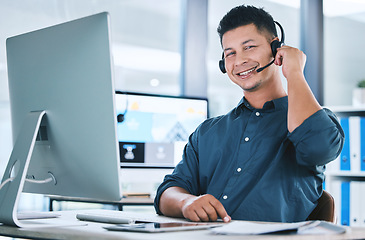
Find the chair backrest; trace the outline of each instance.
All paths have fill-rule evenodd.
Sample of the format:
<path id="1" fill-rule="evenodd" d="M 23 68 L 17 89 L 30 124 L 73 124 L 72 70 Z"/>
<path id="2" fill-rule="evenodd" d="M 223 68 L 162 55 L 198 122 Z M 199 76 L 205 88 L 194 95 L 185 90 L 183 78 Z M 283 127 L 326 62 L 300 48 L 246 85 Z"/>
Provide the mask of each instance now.
<path id="1" fill-rule="evenodd" d="M 330 222 L 336 223 L 335 207 L 335 203 L 334 199 L 328 192 L 324 191 L 323 192 L 323 193 L 321 197 L 320 197 L 318 201 L 318 205 L 316 207 L 311 213 L 308 218 L 308 220 L 322 220 Z"/>

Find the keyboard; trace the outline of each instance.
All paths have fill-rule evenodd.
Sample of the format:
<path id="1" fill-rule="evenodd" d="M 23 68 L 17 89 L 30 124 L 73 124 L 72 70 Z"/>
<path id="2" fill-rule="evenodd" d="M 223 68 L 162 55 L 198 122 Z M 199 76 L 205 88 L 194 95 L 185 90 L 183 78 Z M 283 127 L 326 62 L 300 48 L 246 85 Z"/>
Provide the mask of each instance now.
<path id="1" fill-rule="evenodd" d="M 16 214 L 18 215 L 17 216 L 18 220 L 24 220 L 39 219 L 56 218 L 60 216 L 60 214 L 53 212 L 20 212 Z"/>
<path id="2" fill-rule="evenodd" d="M 162 216 L 155 214 L 146 214 L 138 212 L 128 212 L 113 210 L 87 210 L 89 211 L 84 211 L 77 214 L 76 218 L 82 221 L 87 221 L 103 223 L 120 224 L 125 224 L 153 222 L 161 223 L 176 222 L 187 222 L 183 219 L 180 220 L 175 218 L 170 218 Z"/>

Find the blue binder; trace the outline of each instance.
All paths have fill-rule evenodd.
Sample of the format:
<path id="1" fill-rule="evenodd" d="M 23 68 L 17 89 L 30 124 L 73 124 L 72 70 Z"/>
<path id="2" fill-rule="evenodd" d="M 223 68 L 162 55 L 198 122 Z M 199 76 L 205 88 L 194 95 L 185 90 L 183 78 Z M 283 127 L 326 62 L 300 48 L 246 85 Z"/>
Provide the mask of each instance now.
<path id="1" fill-rule="evenodd" d="M 343 129 L 345 136 L 344 144 L 343 149 L 340 156 L 340 161 L 341 159 L 340 166 L 340 170 L 349 171 L 351 170 L 350 159 L 350 146 L 349 127 L 349 118 L 341 118 L 340 123 Z"/>
<path id="2" fill-rule="evenodd" d="M 341 185 L 341 225 L 344 225 L 349 226 L 350 222 L 350 182 L 342 182 Z"/>
<path id="3" fill-rule="evenodd" d="M 361 117 L 360 120 L 360 167 L 361 171 L 365 171 L 365 117 Z"/>

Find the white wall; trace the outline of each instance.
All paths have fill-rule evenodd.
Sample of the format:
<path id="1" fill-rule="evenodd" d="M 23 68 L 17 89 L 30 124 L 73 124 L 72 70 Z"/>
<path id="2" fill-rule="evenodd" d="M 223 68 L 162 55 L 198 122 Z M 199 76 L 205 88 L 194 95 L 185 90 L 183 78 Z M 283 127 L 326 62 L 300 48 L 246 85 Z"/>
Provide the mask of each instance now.
<path id="1" fill-rule="evenodd" d="M 325 18 L 324 25 L 324 68 L 324 103 L 329 106 L 344 105 L 352 105 L 352 90 L 358 81 L 365 78 L 365 30 L 365 22 L 361 22 L 344 17 L 334 17 L 330 18 Z"/>

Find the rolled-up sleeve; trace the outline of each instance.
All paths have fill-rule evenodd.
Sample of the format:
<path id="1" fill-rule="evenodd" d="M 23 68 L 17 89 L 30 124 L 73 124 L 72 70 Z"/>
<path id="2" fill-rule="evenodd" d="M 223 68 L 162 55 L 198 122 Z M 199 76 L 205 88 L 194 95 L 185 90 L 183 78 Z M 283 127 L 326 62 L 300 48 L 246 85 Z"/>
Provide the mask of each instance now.
<path id="1" fill-rule="evenodd" d="M 320 165 L 324 165 L 337 158 L 343 147 L 345 137 L 341 126 L 335 114 L 329 110 L 324 108 L 316 112 L 307 119 L 291 133 L 288 134 L 288 138 L 293 144 L 296 150 L 296 158 L 299 165 L 311 166 Z"/>
<path id="2" fill-rule="evenodd" d="M 172 187 L 180 187 L 186 190 L 190 193 L 194 195 L 199 195 L 198 184 L 198 160 L 196 147 L 197 145 L 197 130 L 189 137 L 189 141 L 185 146 L 183 155 L 182 160 L 175 168 L 172 174 L 166 175 L 163 182 L 157 190 L 156 196 L 154 202 L 154 206 L 157 214 L 162 214 L 159 208 L 160 198 L 162 194 L 167 188 Z"/>

